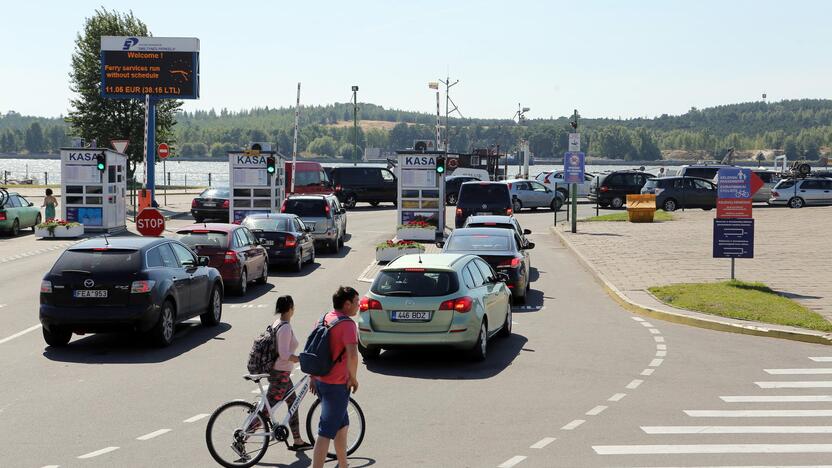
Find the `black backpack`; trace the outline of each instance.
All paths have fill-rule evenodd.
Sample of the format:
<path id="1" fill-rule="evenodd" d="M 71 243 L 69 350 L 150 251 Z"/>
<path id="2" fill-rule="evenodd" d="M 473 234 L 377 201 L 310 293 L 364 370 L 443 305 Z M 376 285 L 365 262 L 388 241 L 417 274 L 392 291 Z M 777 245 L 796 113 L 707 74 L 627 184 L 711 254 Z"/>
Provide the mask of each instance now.
<path id="1" fill-rule="evenodd" d="M 276 338 L 277 332 L 283 324 L 282 322 L 275 330 L 270 324 L 264 332 L 259 335 L 254 341 L 251 349 L 249 355 L 247 367 L 250 374 L 267 374 L 269 373 L 278 357 Z"/>
<path id="2" fill-rule="evenodd" d="M 317 376 L 324 376 L 330 373 L 333 366 L 342 359 L 345 350 L 342 350 L 336 359 L 332 359 L 329 336 L 329 331 L 339 323 L 345 320 L 350 320 L 349 317 L 340 317 L 328 325 L 325 322 L 326 313 L 310 334 L 308 338 L 303 351 L 299 356 L 299 360 L 302 371 L 308 375 Z"/>

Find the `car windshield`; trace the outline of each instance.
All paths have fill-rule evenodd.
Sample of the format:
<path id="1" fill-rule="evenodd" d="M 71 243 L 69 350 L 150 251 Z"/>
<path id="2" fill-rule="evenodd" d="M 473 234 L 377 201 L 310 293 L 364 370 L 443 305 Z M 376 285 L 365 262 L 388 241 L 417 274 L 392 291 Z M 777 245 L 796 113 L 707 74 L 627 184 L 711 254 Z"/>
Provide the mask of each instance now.
<path id="1" fill-rule="evenodd" d="M 504 204 L 509 203 L 510 198 L 508 192 L 508 186 L 504 184 L 490 183 L 466 183 L 461 186 L 460 199 L 473 204 L 481 203 L 488 204 Z"/>
<path id="2" fill-rule="evenodd" d="M 445 296 L 458 290 L 458 285 L 455 273 L 440 271 L 426 271 L 422 269 L 415 268 L 402 270 L 388 270 L 379 272 L 370 290 L 375 294 L 389 296 Z"/>
<path id="3" fill-rule="evenodd" d="M 227 199 L 230 197 L 230 193 L 228 189 L 214 188 L 210 188 L 203 191 L 200 195 L 201 198 L 212 198 Z"/>
<path id="4" fill-rule="evenodd" d="M 141 269 L 141 256 L 139 250 L 125 249 L 83 249 L 79 250 L 67 250 L 58 260 L 52 269 L 52 273 L 69 273 L 73 272 L 109 274 L 113 273 L 137 271 Z"/>
<path id="5" fill-rule="evenodd" d="M 243 223 L 243 225 L 253 231 L 293 231 L 289 218 L 247 218 Z"/>
<path id="6" fill-rule="evenodd" d="M 448 250 L 457 251 L 505 251 L 509 250 L 509 238 L 505 236 L 496 236 L 481 234 L 476 235 L 451 235 L 448 244 Z"/>
<path id="7" fill-rule="evenodd" d="M 203 246 L 221 248 L 226 248 L 228 244 L 228 234 L 223 232 L 213 232 L 201 230 L 196 230 L 194 231 L 179 231 L 177 234 L 177 239 L 186 245 L 192 248 L 199 246 Z"/>
<path id="8" fill-rule="evenodd" d="M 287 213 L 294 214 L 300 217 L 322 217 L 326 216 L 325 210 L 326 202 L 322 199 L 290 199 L 286 201 L 285 212 Z"/>
<path id="9" fill-rule="evenodd" d="M 322 181 L 322 173 L 318 171 L 297 171 L 295 174 L 295 186 L 313 186 L 320 185 Z"/>

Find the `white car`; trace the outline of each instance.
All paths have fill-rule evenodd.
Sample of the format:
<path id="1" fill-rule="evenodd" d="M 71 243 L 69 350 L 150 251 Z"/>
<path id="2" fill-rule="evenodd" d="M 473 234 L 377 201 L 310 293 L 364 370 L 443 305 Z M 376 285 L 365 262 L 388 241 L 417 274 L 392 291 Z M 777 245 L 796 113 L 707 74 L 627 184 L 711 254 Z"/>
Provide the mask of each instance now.
<path id="1" fill-rule="evenodd" d="M 564 198 L 568 201 L 569 197 L 569 185 L 565 181 L 563 171 L 546 171 L 538 174 L 535 179 L 549 188 L 557 191 L 563 194 Z M 578 196 L 583 198 L 588 197 L 591 184 L 594 179 L 594 175 L 585 172 L 585 180 L 583 183 L 577 184 Z"/>
<path id="2" fill-rule="evenodd" d="M 769 204 L 774 205 L 784 205 L 794 208 L 801 208 L 807 205 L 832 205 L 832 179 L 822 178 L 808 178 L 804 179 L 783 179 L 772 189 Z"/>

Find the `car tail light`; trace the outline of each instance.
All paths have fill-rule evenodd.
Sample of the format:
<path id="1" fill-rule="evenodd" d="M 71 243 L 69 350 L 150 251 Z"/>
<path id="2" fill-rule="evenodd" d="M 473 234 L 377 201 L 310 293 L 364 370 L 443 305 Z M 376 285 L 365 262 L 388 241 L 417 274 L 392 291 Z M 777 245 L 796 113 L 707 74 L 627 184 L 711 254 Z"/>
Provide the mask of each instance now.
<path id="1" fill-rule="evenodd" d="M 340 192 L 342 190 L 342 186 L 340 185 L 336 185 L 335 187 L 335 191 L 338 192 Z"/>
<path id="2" fill-rule="evenodd" d="M 457 208 L 456 211 L 456 216 L 461 216 L 463 215 L 463 211 L 462 208 Z"/>
<path id="3" fill-rule="evenodd" d="M 330 217 L 331 211 L 329 204 L 327 204 L 329 203 L 325 204 L 325 213 L 326 217 Z"/>
<path id="4" fill-rule="evenodd" d="M 5 211 L 0 211 L 0 221 L 5 221 L 7 219 Z"/>
<path id="5" fill-rule="evenodd" d="M 512 183 L 508 183 L 507 186 L 508 184 L 508 188 L 510 191 L 512 187 Z"/>
<path id="6" fill-rule="evenodd" d="M 500 262 L 497 266 L 499 268 L 516 268 L 520 266 L 521 262 L 520 258 L 515 257 L 515 258 L 508 259 Z"/>
<path id="7" fill-rule="evenodd" d="M 439 310 L 451 310 L 462 313 L 468 312 L 471 310 L 473 303 L 473 298 L 466 296 L 458 298 L 444 301 L 440 304 Z"/>
<path id="8" fill-rule="evenodd" d="M 280 212 L 283 213 L 287 212 L 286 211 L 286 203 L 285 200 L 281 206 Z"/>
<path id="9" fill-rule="evenodd" d="M 232 264 L 237 263 L 237 256 L 236 252 L 232 250 L 228 250 L 225 254 L 224 259 L 224 263 L 227 264 Z"/>
<path id="10" fill-rule="evenodd" d="M 382 306 L 380 301 L 366 297 L 363 297 L 360 302 L 360 311 L 377 310 L 382 310 Z"/>
<path id="11" fill-rule="evenodd" d="M 230 204 L 229 200 L 224 200 L 223 203 L 222 208 L 229 208 Z"/>
<path id="12" fill-rule="evenodd" d="M 610 189 L 606 186 L 601 186 L 599 190 L 601 191 L 599 192 L 606 192 Z"/>
<path id="13" fill-rule="evenodd" d="M 40 292 L 43 293 L 52 293 L 52 285 L 50 281 L 44 280 L 43 280 L 40 287 Z"/>
<path id="14" fill-rule="evenodd" d="M 131 293 L 135 294 L 148 293 L 151 291 L 156 281 L 150 280 L 140 280 L 138 281 L 133 281 L 131 285 Z"/>
<path id="15" fill-rule="evenodd" d="M 297 240 L 295 236 L 289 235 L 288 234 L 285 240 L 285 247 L 289 248 L 291 247 L 295 247 L 297 244 Z"/>
<path id="16" fill-rule="evenodd" d="M 506 215 L 510 216 L 514 213 L 513 212 L 512 208 L 507 208 L 506 211 Z"/>
<path id="17" fill-rule="evenodd" d="M 778 197 L 780 196 L 779 192 L 775 191 L 772 191 L 771 194 L 774 197 Z M 1 213 L 0 216 L 3 216 Z M 0 219 L 4 219 L 2 218 L 0 218 Z"/>
<path id="18" fill-rule="evenodd" d="M 192 208 L 196 208 L 198 205 L 197 199 L 193 199 L 192 202 L 191 206 Z"/>

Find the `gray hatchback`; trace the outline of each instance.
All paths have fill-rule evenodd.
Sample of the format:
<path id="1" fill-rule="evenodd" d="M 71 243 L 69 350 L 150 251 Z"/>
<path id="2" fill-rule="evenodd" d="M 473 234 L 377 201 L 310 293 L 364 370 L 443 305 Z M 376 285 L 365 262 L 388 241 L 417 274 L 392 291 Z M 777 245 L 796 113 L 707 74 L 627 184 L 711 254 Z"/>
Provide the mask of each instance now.
<path id="1" fill-rule="evenodd" d="M 508 185 L 513 207 L 513 212 L 517 213 L 524 208 L 548 208 L 554 211 L 559 210 L 565 202 L 564 196 L 560 192 L 550 189 L 539 182 L 522 179 L 514 179 L 503 182 Z"/>
<path id="2" fill-rule="evenodd" d="M 305 226 L 311 228 L 311 233 L 316 245 L 323 245 L 328 247 L 331 252 L 336 253 L 343 247 L 346 234 L 347 218 L 346 211 L 334 195 L 300 195 L 288 197 L 284 202 L 280 212 L 294 214 L 301 218 Z"/>

